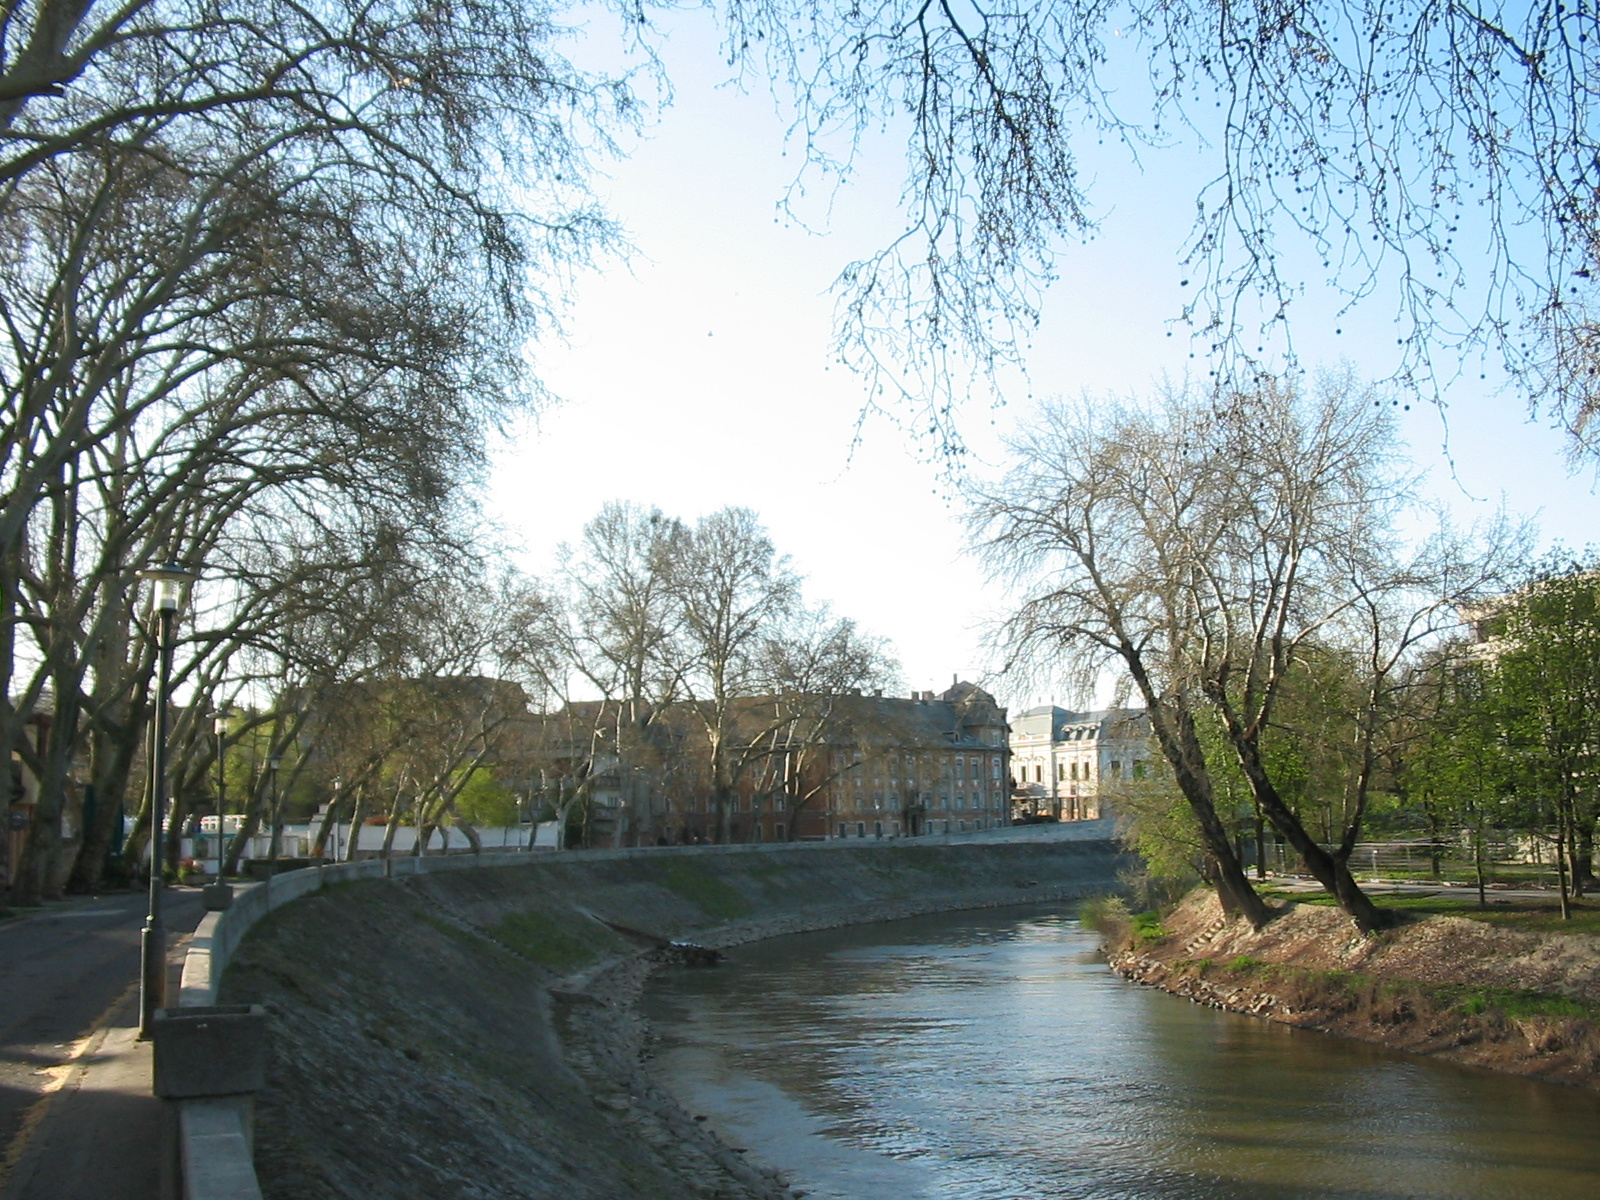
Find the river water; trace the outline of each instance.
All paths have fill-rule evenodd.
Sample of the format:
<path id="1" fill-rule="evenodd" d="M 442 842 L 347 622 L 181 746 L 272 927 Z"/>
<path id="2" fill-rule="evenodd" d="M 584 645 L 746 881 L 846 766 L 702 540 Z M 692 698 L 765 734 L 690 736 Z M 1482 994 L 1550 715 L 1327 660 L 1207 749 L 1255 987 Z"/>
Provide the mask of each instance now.
<path id="1" fill-rule="evenodd" d="M 812 1197 L 845 1200 L 1280 1200 L 1445 1200 L 1597 1200 L 1600 1196 L 1600 1095 L 1465 1069 L 1205 1008 L 1116 978 L 1095 955 L 1097 940 L 1065 912 L 1034 908 L 964 913 L 782 938 L 741 948 L 721 967 L 664 973 L 645 1002 L 646 1012 L 661 1036 L 654 1068 L 666 1086 L 732 1144 L 781 1169 Z"/>

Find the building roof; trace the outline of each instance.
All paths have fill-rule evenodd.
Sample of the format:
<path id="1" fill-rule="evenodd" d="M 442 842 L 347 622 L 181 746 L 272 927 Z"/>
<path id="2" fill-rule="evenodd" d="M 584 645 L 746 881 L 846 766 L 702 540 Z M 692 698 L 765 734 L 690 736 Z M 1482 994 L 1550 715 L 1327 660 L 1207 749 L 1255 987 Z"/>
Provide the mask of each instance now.
<path id="1" fill-rule="evenodd" d="M 1012 721 L 1013 735 L 1022 738 L 1035 738 L 1058 742 L 1077 740 L 1085 738 L 1107 739 L 1123 735 L 1118 726 L 1130 721 L 1142 722 L 1146 711 L 1141 708 L 1112 708 L 1097 710 L 1075 711 L 1052 705 L 1045 705 L 1026 710 Z"/>

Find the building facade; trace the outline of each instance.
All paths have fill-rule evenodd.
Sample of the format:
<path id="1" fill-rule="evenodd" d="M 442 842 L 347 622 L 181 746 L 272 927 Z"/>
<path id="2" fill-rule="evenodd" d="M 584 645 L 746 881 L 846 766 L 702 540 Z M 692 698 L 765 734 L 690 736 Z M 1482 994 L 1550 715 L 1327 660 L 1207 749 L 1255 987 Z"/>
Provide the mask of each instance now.
<path id="1" fill-rule="evenodd" d="M 1006 712 L 986 690 L 959 680 L 945 693 L 917 692 L 908 697 L 851 697 L 855 718 L 814 767 L 820 802 L 798 827 L 801 837 L 834 839 L 900 837 L 990 829 L 1009 825 L 1010 753 Z"/>
<path id="2" fill-rule="evenodd" d="M 1050 818 L 1063 821 L 1092 820 L 1109 814 L 1101 796 L 1122 780 L 1145 777 L 1154 751 L 1145 710 L 1122 708 L 1077 712 L 1054 706 L 1042 706 L 1025 711 L 1015 719 L 1010 736 L 1014 815 L 1019 818 Z"/>
<path id="3" fill-rule="evenodd" d="M 723 749 L 723 791 L 718 790 L 704 714 L 687 701 L 668 706 L 628 733 L 624 754 L 614 748 L 627 726 L 609 704 L 575 704 L 557 714 L 529 719 L 541 794 L 584 784 L 592 844 L 627 846 L 729 841 L 746 842 L 907 837 L 998 828 L 1010 824 L 1011 780 L 1007 714 L 984 689 L 958 680 L 945 693 L 918 692 L 906 697 L 861 694 L 750 696 L 736 702 Z"/>

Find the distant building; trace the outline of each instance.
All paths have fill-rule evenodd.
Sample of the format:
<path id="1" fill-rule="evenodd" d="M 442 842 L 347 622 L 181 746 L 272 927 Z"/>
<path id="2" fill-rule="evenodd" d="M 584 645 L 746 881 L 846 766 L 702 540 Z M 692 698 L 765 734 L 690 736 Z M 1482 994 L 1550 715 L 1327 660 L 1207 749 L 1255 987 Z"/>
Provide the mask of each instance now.
<path id="1" fill-rule="evenodd" d="M 853 718 L 816 766 L 828 773 L 824 804 L 799 826 L 801 836 L 836 838 L 895 837 L 989 829 L 1009 825 L 1009 750 L 1006 713 L 989 693 L 971 683 L 959 681 L 937 697 L 932 691 L 913 693 L 911 697 L 846 697 Z"/>
<path id="2" fill-rule="evenodd" d="M 1014 720 L 1010 737 L 1014 813 L 1017 817 L 1046 816 L 1065 821 L 1089 820 L 1108 815 L 1101 805 L 1102 788 L 1124 779 L 1145 777 L 1153 751 L 1149 723 L 1144 710 L 1123 708 L 1077 712 L 1054 706 L 1042 706 L 1025 711 Z"/>
<path id="3" fill-rule="evenodd" d="M 732 756 L 740 764 L 727 809 L 729 840 L 747 842 L 903 837 L 993 829 L 1010 824 L 1010 777 L 1007 715 L 988 692 L 960 680 L 942 694 L 921 691 L 904 698 L 862 694 L 751 696 L 736 703 Z M 616 845 L 677 844 L 717 839 L 721 833 L 712 793 L 703 724 L 690 702 L 679 702 L 653 717 L 630 751 L 630 769 L 622 770 L 611 739 L 616 722 L 609 707 L 576 705 L 541 721 L 550 728 L 567 721 L 573 728 L 547 741 L 564 745 L 550 771 L 576 779 L 593 775 L 592 790 L 606 836 Z"/>

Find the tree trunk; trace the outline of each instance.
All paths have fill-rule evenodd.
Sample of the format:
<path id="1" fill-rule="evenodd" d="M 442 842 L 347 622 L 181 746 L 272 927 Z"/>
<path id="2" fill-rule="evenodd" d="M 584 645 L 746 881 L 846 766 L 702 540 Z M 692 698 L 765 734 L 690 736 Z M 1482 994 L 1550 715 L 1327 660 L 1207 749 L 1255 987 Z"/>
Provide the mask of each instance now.
<path id="1" fill-rule="evenodd" d="M 452 812 L 451 817 L 452 825 L 463 833 L 467 838 L 472 848 L 473 855 L 481 855 L 483 851 L 481 838 L 475 827 Z"/>
<path id="2" fill-rule="evenodd" d="M 1597 890 L 1593 866 L 1596 819 L 1596 805 L 1591 802 L 1587 804 L 1575 804 L 1572 837 L 1571 869 L 1574 894 L 1581 897 Z"/>
<path id="3" fill-rule="evenodd" d="M 258 776 L 249 798 L 238 830 L 229 842 L 224 869 L 225 875 L 234 875 L 238 873 L 240 861 L 251 840 L 259 830 L 266 805 L 265 776 Z"/>
<path id="4" fill-rule="evenodd" d="M 344 861 L 349 862 L 357 861 L 360 837 L 366 814 L 366 792 L 364 787 L 357 789 L 353 797 L 350 824 L 350 830 L 344 854 Z"/>
<path id="5" fill-rule="evenodd" d="M 1165 709 L 1146 691 L 1146 700 L 1157 742 L 1171 766 L 1180 789 L 1195 816 L 1206 847 L 1209 879 L 1228 915 L 1245 917 L 1256 930 L 1265 926 L 1274 915 L 1252 886 L 1234 850 L 1232 839 L 1217 813 L 1204 760 L 1190 713 Z"/>
<path id="6" fill-rule="evenodd" d="M 1309 872 L 1316 878 L 1363 932 L 1371 932 L 1389 924 L 1386 916 L 1357 885 L 1345 859 L 1330 853 L 1314 840 L 1301 823 L 1282 801 L 1265 770 L 1255 744 L 1249 739 L 1239 735 L 1236 722 L 1228 719 L 1230 737 L 1243 771 L 1261 810 L 1301 856 Z"/>
<path id="7" fill-rule="evenodd" d="M 380 856 L 385 859 L 392 857 L 395 835 L 398 827 L 401 804 L 401 800 L 398 793 L 388 812 Z"/>
<path id="8" fill-rule="evenodd" d="M 324 856 L 326 845 L 332 829 L 338 820 L 338 810 L 342 797 L 335 793 L 329 802 L 317 832 L 311 852 L 311 858 L 319 859 Z"/>

